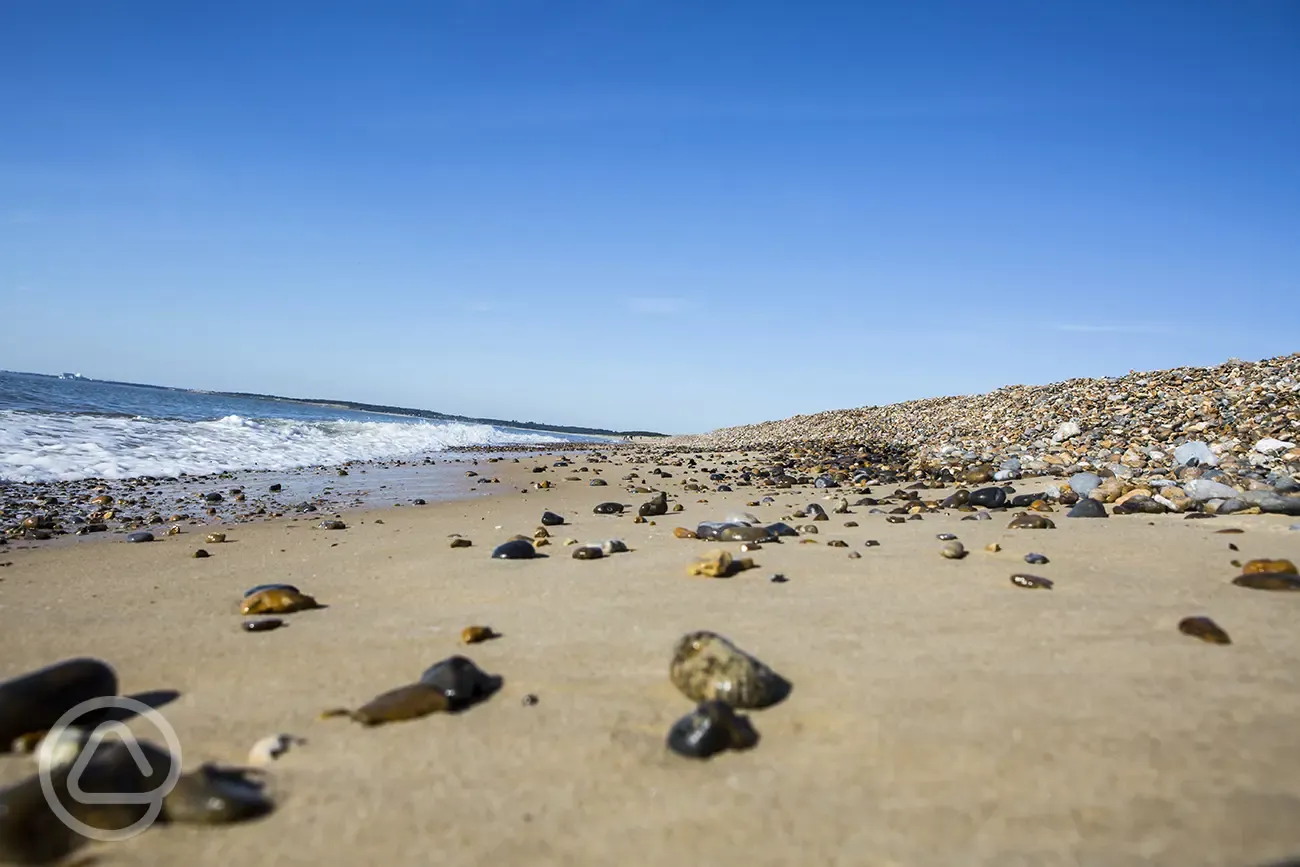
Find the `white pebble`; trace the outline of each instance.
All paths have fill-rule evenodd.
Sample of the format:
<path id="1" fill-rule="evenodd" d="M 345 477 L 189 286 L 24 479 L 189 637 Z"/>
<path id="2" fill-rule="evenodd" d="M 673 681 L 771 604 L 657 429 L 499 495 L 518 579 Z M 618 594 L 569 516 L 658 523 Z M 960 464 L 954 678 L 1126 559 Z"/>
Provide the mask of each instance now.
<path id="1" fill-rule="evenodd" d="M 54 768 L 74 762 L 82 751 L 89 739 L 90 733 L 83 729 L 74 727 L 68 727 L 49 734 L 42 739 L 35 753 L 38 764 L 44 768 Z"/>
<path id="2" fill-rule="evenodd" d="M 266 767 L 285 753 L 293 746 L 305 743 L 302 739 L 288 734 L 276 734 L 261 739 L 251 748 L 248 758 L 249 765 L 255 767 Z"/>

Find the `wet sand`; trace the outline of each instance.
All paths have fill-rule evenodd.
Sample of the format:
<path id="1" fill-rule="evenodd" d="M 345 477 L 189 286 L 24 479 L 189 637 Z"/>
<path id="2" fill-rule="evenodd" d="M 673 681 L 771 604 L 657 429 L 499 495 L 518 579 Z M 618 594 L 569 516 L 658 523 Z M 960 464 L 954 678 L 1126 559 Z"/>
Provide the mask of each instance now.
<path id="1" fill-rule="evenodd" d="M 862 506 L 818 524 L 817 544 L 768 544 L 753 554 L 759 567 L 728 579 L 687 578 L 686 565 L 716 543 L 676 539 L 671 530 L 742 510 L 775 522 L 830 493 L 811 489 L 682 493 L 683 469 L 661 486 L 686 509 L 634 525 L 631 515 L 648 496 L 627 493 L 619 477 L 652 465 L 602 464 L 608 488 L 564 481 L 574 468 L 531 473 L 554 458 L 479 465 L 478 471 L 503 478 L 498 497 L 346 514 L 342 532 L 314 528 L 327 514 L 228 527 L 229 542 L 209 546 L 197 530 L 142 546 L 110 541 L 26 551 L 0 547 L 0 678 L 80 654 L 101 657 L 116 666 L 124 692 L 179 691 L 161 710 L 179 736 L 187 769 L 207 760 L 240 764 L 259 737 L 284 731 L 307 739 L 269 770 L 278 810 L 262 821 L 221 828 L 157 828 L 128 842 L 88 847 L 108 864 L 727 864 L 948 865 L 957 864 L 1262 865 L 1300 856 L 1300 595 L 1235 588 L 1230 559 L 1300 557 L 1295 518 L 1253 514 L 1192 521 L 1175 514 L 1056 520 L 1056 531 L 1008 530 L 1010 511 L 976 523 L 953 513 L 895 525 Z M 762 738 L 755 749 L 694 763 L 665 751 L 667 728 L 692 707 L 666 676 L 675 639 L 696 628 L 719 631 L 793 681 L 787 701 L 749 715 Z M 317 715 L 415 680 L 427 665 L 458 652 L 505 679 L 503 690 L 479 708 L 371 729 Z M 328 607 L 285 616 L 288 627 L 261 635 L 242 632 L 236 606 L 244 589 L 265 582 L 292 582 Z M 491 548 L 516 533 L 531 536 L 545 508 L 567 517 L 535 561 L 491 561 Z M 572 560 L 562 539 L 624 539 L 633 551 L 590 562 Z M 1232 646 L 1212 646 L 1178 633 L 1178 620 L 1207 614 L 1232 634 Z M 467 624 L 491 625 L 504 637 L 466 649 L 458 636 Z M 971 552 L 963 561 L 940 558 L 937 533 L 955 532 Z M 33 772 L 30 758 L 0 755 L 0 784 Z M 1021 571 L 1053 579 L 1053 591 L 1018 590 L 1007 578 Z M 591 507 L 609 499 L 631 506 L 623 517 L 593 516 Z M 1051 479 L 1024 479 L 1017 491 L 1041 490 Z M 473 539 L 473 548 L 450 549 L 450 533 Z M 1034 550 L 1052 562 L 1031 567 L 1021 559 Z M 517 493 L 544 478 L 557 489 Z M 775 505 L 745 506 L 769 492 Z M 145 720 L 131 727 L 156 739 Z"/>

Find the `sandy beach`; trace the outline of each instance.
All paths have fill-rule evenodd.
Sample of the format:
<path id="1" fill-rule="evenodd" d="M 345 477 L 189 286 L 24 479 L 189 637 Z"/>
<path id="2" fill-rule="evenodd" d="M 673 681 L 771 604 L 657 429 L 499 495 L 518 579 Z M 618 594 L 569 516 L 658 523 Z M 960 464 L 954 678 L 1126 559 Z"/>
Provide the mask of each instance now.
<path id="1" fill-rule="evenodd" d="M 1300 856 L 1300 646 L 1295 633 L 1300 595 L 1234 587 L 1232 559 L 1300 558 L 1300 534 L 1285 515 L 1228 515 L 1200 521 L 1173 514 L 1067 520 L 1058 507 L 1055 530 L 1008 530 L 1011 509 L 974 522 L 953 511 L 896 524 L 862 506 L 819 523 L 819 534 L 761 546 L 754 569 L 726 579 L 688 578 L 686 566 L 705 550 L 741 546 L 675 538 L 672 531 L 741 510 L 775 522 L 813 502 L 830 504 L 859 492 L 806 489 L 684 493 L 682 483 L 708 475 L 659 462 L 674 478 L 661 480 L 623 454 L 597 465 L 608 487 L 588 487 L 549 455 L 477 467 L 502 479 L 498 496 L 346 514 L 346 531 L 317 530 L 322 515 L 227 527 L 228 542 L 205 545 L 200 526 L 144 546 L 97 540 L 40 550 L 0 547 L 0 680 L 73 656 L 98 656 L 116 667 L 124 694 L 174 689 L 180 696 L 159 709 L 179 735 L 186 769 L 205 761 L 240 765 L 257 739 L 283 731 L 306 739 L 268 770 L 276 811 L 255 822 L 222 827 L 157 827 L 129 841 L 87 847 L 106 864 L 835 864 L 839 865 L 1072 864 L 1265 865 Z M 667 729 L 694 706 L 667 678 L 674 642 L 697 628 L 722 633 L 794 683 L 784 703 L 748 714 L 761 739 L 755 748 L 694 762 L 664 748 Z M 373 728 L 318 716 L 415 680 L 430 663 L 460 652 L 505 681 L 499 693 L 474 709 Z M 287 615 L 288 627 L 260 635 L 242 632 L 238 604 L 244 589 L 265 582 L 292 582 L 328 607 Z M 567 518 L 534 561 L 490 560 L 492 548 L 515 534 L 531 536 L 547 508 Z M 648 499 L 618 480 L 633 471 L 685 510 L 633 523 L 636 506 Z M 1202 643 L 1177 631 L 1182 617 L 1209 615 L 1233 636 L 1230 647 Z M 590 562 L 572 559 L 562 540 L 624 539 L 632 550 Z M 31 756 L 0 755 L 0 784 L 34 773 Z M 491 625 L 502 638 L 466 648 L 458 636 L 467 624 Z M 970 552 L 963 560 L 942 559 L 936 534 L 954 532 Z M 1025 591 L 1008 580 L 1022 571 L 1052 579 L 1052 591 Z M 631 507 L 620 517 L 591 514 L 607 499 Z M 1050 479 L 1022 479 L 1016 491 L 1040 491 Z M 473 540 L 472 548 L 450 548 L 454 532 Z M 1048 565 L 1027 566 L 1027 552 L 1047 554 Z M 131 726 L 157 740 L 146 721 Z"/>

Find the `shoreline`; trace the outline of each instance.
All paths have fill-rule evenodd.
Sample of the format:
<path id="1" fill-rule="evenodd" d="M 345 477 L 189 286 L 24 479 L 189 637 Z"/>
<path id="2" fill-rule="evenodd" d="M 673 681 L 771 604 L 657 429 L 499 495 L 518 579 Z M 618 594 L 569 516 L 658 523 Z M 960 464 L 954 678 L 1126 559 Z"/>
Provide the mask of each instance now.
<path id="1" fill-rule="evenodd" d="M 1300 707 L 1300 644 L 1294 637 L 1300 595 L 1234 587 L 1232 559 L 1300 558 L 1300 537 L 1289 516 L 1232 514 L 1192 520 L 1179 513 L 1070 518 L 1055 504 L 1052 530 L 1009 530 L 1021 509 L 930 508 L 957 489 L 953 485 L 917 488 L 906 478 L 856 486 L 846 468 L 838 488 L 814 488 L 816 459 L 788 470 L 794 480 L 742 481 L 742 466 L 770 467 L 773 457 L 737 454 L 640 461 L 634 450 L 600 450 L 556 468 L 548 455 L 492 464 L 501 495 L 349 513 L 344 531 L 319 530 L 301 517 L 231 526 L 227 542 L 208 546 L 190 532 L 152 544 L 1 550 L 0 680 L 76 655 L 102 657 L 118 670 L 123 694 L 172 689 L 180 696 L 158 709 L 178 732 L 187 770 L 204 761 L 241 765 L 254 741 L 279 731 L 306 739 L 266 770 L 276 810 L 259 821 L 214 828 L 168 827 L 84 851 L 125 864 L 424 863 L 431 850 L 449 864 L 609 865 L 637 849 L 649 863 L 771 864 L 822 863 L 1262 865 L 1300 854 L 1300 754 L 1293 724 Z M 694 762 L 665 750 L 667 729 L 693 706 L 667 678 L 674 641 L 697 628 L 720 632 L 791 680 L 793 693 L 776 707 L 746 712 L 761 737 L 755 748 Z M 482 707 L 372 728 L 318 717 L 326 708 L 354 707 L 451 654 L 464 654 L 505 683 Z M 327 607 L 284 616 L 287 626 L 265 635 L 242 632 L 236 606 L 246 587 L 275 580 L 296 584 Z M 735 512 L 817 529 L 747 553 L 737 544 L 675 538 L 673 531 Z M 490 560 L 493 545 L 534 532 L 544 509 L 564 515 L 538 560 Z M 686 565 L 713 547 L 756 559 L 756 568 L 726 579 L 688 578 Z M 1233 636 L 1229 647 L 1206 644 L 1177 631 L 1180 618 L 1209 615 Z M 639 487 L 664 491 L 683 510 L 633 523 Z M 591 561 L 574 560 L 564 542 L 622 538 L 632 550 Z M 0 785 L 33 773 L 30 758 L 0 755 Z M 491 625 L 502 637 L 466 647 L 458 635 L 469 624 Z M 1024 591 L 1007 580 L 1022 571 L 1054 580 L 1053 590 Z M 955 533 L 970 553 L 955 561 L 939 556 L 940 534 Z M 1016 493 L 1045 492 L 1062 480 L 1046 476 L 1012 481 Z M 591 513 L 604 500 L 633 507 L 620 518 Z M 815 502 L 829 513 L 826 522 L 793 516 Z M 450 548 L 450 533 L 472 539 L 470 548 Z M 1046 554 L 1047 565 L 1026 564 L 1029 552 Z M 145 720 L 128 727 L 157 740 Z"/>
<path id="2" fill-rule="evenodd" d="M 32 516 L 53 516 L 52 523 L 15 535 L 9 535 L 10 549 L 90 541 L 116 540 L 133 531 L 146 530 L 160 538 L 172 525 L 213 531 L 300 515 L 324 517 L 405 505 L 422 507 L 431 502 L 474 500 L 502 492 L 492 473 L 476 471 L 530 458 L 582 454 L 592 450 L 582 443 L 572 443 L 573 449 L 538 448 L 528 444 L 451 448 L 435 454 L 455 457 L 354 461 L 338 465 L 302 467 L 290 471 L 249 469 L 175 478 L 85 479 L 70 481 L 18 482 L 0 481 L 0 516 L 8 512 L 20 521 Z M 88 501 L 100 495 L 128 498 L 129 507 L 97 506 Z M 104 523 L 97 515 L 116 508 L 119 513 Z M 211 504 L 202 500 L 209 493 L 221 494 L 222 500 Z M 235 490 L 244 494 L 246 499 L 232 500 Z M 86 533 L 87 525 L 99 525 L 101 529 Z M 472 480 L 461 476 L 472 471 Z"/>

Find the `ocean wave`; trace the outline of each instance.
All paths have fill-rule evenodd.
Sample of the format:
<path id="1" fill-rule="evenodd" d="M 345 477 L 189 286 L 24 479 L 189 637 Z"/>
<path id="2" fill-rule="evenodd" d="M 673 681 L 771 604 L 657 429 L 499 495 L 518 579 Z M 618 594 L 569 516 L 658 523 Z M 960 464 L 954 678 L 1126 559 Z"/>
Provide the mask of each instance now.
<path id="1" fill-rule="evenodd" d="M 233 415 L 210 421 L 187 421 L 133 417 L 22 412 L 0 410 L 0 479 L 15 481 L 75 480 L 89 478 L 119 479 L 143 476 L 168 477 L 184 473 L 195 475 L 249 469 L 284 471 L 306 466 L 335 465 L 357 460 L 404 458 L 464 446 L 563 443 L 560 437 L 511 431 L 489 425 L 440 422 L 307 421 L 283 419 L 254 419 Z"/>

